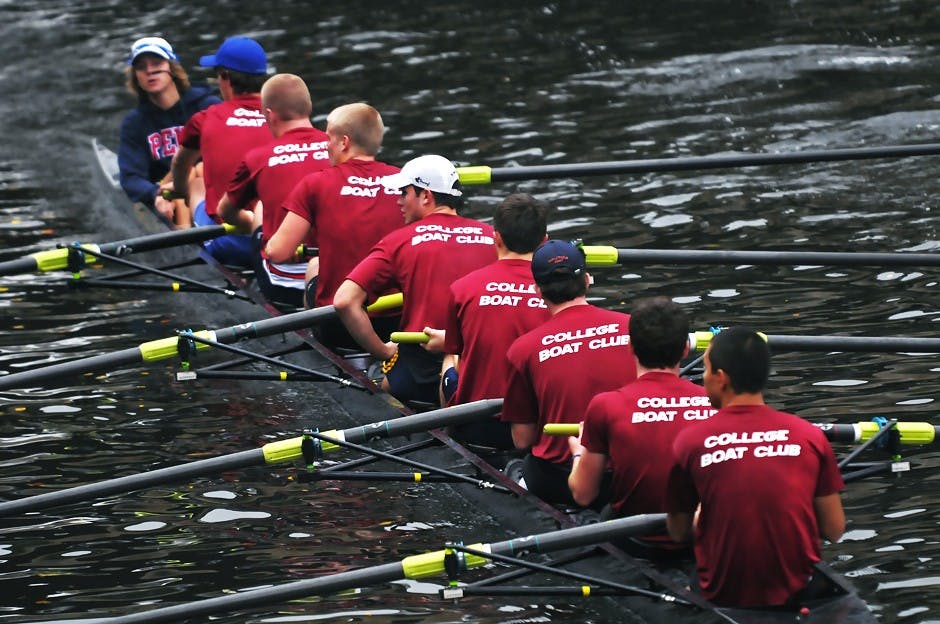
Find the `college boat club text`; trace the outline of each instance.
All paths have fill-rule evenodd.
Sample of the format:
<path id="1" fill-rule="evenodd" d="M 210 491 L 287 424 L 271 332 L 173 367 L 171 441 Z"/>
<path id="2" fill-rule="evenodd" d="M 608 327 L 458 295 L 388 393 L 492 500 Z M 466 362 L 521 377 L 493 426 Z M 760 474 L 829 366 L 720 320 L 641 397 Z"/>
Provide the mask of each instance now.
<path id="1" fill-rule="evenodd" d="M 700 466 L 704 467 L 726 461 L 742 459 L 750 451 L 755 458 L 762 458 L 784 456 L 791 456 L 795 457 L 801 455 L 801 448 L 799 444 L 786 443 L 789 439 L 789 429 L 778 430 L 747 432 L 732 432 L 709 436 L 703 441 L 706 449 L 716 448 L 716 450 L 703 453 L 700 458 Z M 757 446 L 738 446 L 743 444 L 757 444 Z"/>
<path id="2" fill-rule="evenodd" d="M 628 334 L 620 334 L 620 323 L 611 323 L 598 326 L 546 335 L 542 339 L 542 344 L 548 348 L 539 351 L 539 362 L 543 362 L 549 359 L 569 354 L 578 353 L 586 342 L 588 349 L 594 350 L 629 345 L 630 341 Z"/>

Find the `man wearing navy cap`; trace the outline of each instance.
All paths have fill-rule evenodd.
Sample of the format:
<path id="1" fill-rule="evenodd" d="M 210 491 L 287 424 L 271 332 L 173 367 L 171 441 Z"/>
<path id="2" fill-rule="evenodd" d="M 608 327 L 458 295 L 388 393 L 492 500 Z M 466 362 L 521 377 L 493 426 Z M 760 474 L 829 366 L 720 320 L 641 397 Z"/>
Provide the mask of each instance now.
<path id="1" fill-rule="evenodd" d="M 222 222 L 217 215 L 218 204 L 235 172 L 247 152 L 270 141 L 272 136 L 266 125 L 260 97 L 261 88 L 267 77 L 266 55 L 261 45 L 252 39 L 244 37 L 233 37 L 224 41 L 215 54 L 201 57 L 199 65 L 215 69 L 223 102 L 207 109 L 191 118 L 180 135 L 181 149 L 173 161 L 174 193 L 185 198 L 188 194 L 187 175 L 201 156 L 203 160 L 206 192 L 204 206 L 195 207 L 195 221 L 198 226 Z M 249 267 L 256 253 L 249 235 L 238 235 L 213 240 L 205 246 L 215 258 L 226 264 Z"/>
<path id="2" fill-rule="evenodd" d="M 629 338 L 629 315 L 589 305 L 586 297 L 590 281 L 583 253 L 579 247 L 561 240 L 549 240 L 536 250 L 532 259 L 532 273 L 538 290 L 552 316 L 548 321 L 518 338 L 506 352 L 510 370 L 501 419 L 511 423 L 513 442 L 519 449 L 532 448 L 523 461 L 522 475 L 525 487 L 542 499 L 555 504 L 576 505 L 567 484 L 572 464 L 572 456 L 565 437 L 541 435 L 545 423 L 577 423 L 583 420 L 587 405 L 596 394 L 618 388 L 636 378 L 636 365 Z M 606 492 L 594 500 L 597 507 L 606 503 Z"/>

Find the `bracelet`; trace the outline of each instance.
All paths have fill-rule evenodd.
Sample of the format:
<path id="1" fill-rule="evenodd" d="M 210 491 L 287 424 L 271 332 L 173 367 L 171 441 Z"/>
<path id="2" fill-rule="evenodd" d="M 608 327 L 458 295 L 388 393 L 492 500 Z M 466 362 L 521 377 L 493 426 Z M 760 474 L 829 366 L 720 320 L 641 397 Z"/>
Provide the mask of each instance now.
<path id="1" fill-rule="evenodd" d="M 572 454 L 572 459 L 578 458 L 582 456 L 582 453 L 574 453 L 576 454 Z"/>

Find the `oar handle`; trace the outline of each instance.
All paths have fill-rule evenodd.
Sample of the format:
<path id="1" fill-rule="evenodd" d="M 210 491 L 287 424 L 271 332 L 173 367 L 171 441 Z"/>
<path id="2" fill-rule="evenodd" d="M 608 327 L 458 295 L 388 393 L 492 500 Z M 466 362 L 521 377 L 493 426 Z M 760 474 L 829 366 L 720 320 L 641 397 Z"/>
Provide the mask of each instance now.
<path id="1" fill-rule="evenodd" d="M 424 344 L 428 342 L 431 336 L 423 332 L 411 332 L 400 331 L 390 333 L 390 340 L 398 344 Z"/>
<path id="2" fill-rule="evenodd" d="M 873 421 L 848 424 L 816 424 L 826 434 L 828 439 L 833 442 L 850 444 L 863 442 L 873 437 L 880 429 L 880 425 Z M 896 427 L 900 435 L 900 443 L 907 445 L 929 445 L 939 438 L 936 425 L 925 422 L 898 422 Z M 577 436 L 580 432 L 578 423 L 548 423 L 543 426 L 543 434 L 553 436 Z"/>
<path id="3" fill-rule="evenodd" d="M 403 293 L 395 293 L 388 295 L 384 295 L 380 297 L 373 303 L 366 307 L 367 311 L 375 313 L 401 308 L 403 304 Z"/>
<path id="4" fill-rule="evenodd" d="M 548 423 L 543 426 L 543 432 L 545 435 L 556 436 L 578 436 L 580 433 L 580 427 L 578 423 Z"/>

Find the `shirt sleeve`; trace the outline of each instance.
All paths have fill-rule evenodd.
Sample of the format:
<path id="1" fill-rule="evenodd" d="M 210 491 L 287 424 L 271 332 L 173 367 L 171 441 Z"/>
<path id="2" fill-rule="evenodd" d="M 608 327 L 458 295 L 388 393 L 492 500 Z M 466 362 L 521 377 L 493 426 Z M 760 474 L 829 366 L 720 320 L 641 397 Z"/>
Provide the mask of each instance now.
<path id="1" fill-rule="evenodd" d="M 688 466 L 689 457 L 682 442 L 681 434 L 673 443 L 673 464 L 668 475 L 666 498 L 666 512 L 671 513 L 693 513 L 700 500 Z"/>
<path id="2" fill-rule="evenodd" d="M 507 354 L 509 365 L 509 374 L 501 417 L 502 421 L 514 423 L 537 423 L 539 419 L 537 398 L 529 377 L 525 370 L 523 359 L 518 348 L 515 348 L 517 343 L 514 343 Z"/>
<path id="3" fill-rule="evenodd" d="M 814 445 L 818 450 L 820 457 L 820 470 L 814 497 L 828 496 L 844 489 L 844 482 L 832 447 L 822 432 L 814 428 Z"/>
<path id="4" fill-rule="evenodd" d="M 588 451 L 609 456 L 610 452 L 607 425 L 606 393 L 595 396 L 591 401 L 585 413 L 581 442 Z"/>
<path id="5" fill-rule="evenodd" d="M 461 354 L 464 346 L 460 316 L 460 309 L 452 286 L 449 290 L 449 297 L 446 312 L 445 335 L 444 352 L 450 354 Z"/>
<path id="6" fill-rule="evenodd" d="M 179 141 L 182 146 L 190 149 L 197 150 L 201 150 L 201 129 L 207 113 L 205 109 L 194 114 L 186 123 L 180 135 Z"/>
<path id="7" fill-rule="evenodd" d="M 244 159 L 238 166 L 230 182 L 226 192 L 233 207 L 239 210 L 247 207 L 248 203 L 257 198 L 257 192 L 255 187 L 254 180 L 247 162 Z"/>
<path id="8" fill-rule="evenodd" d="M 401 288 L 395 278 L 392 248 L 388 240 L 384 237 L 376 245 L 369 254 L 348 274 L 346 278 L 356 283 L 365 290 L 368 296 L 367 300 L 372 300 L 377 297 L 388 292 L 393 288 Z"/>

